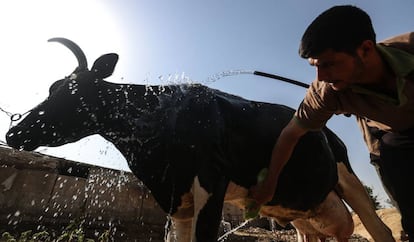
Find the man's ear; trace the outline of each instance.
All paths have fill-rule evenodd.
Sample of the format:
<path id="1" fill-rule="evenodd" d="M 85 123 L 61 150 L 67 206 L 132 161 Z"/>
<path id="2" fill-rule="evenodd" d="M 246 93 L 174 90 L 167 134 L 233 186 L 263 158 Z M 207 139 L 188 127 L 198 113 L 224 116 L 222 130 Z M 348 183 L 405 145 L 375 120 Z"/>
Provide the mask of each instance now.
<path id="1" fill-rule="evenodd" d="M 372 54 L 375 50 L 375 48 L 376 44 L 371 40 L 364 40 L 361 44 L 357 49 L 357 51 L 358 55 L 362 58 L 366 58 Z"/>

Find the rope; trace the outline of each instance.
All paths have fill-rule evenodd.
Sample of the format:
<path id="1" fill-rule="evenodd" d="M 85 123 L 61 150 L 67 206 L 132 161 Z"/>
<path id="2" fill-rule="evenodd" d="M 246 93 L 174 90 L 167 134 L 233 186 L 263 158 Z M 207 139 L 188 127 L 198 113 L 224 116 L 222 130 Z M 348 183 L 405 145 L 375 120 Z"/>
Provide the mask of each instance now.
<path id="1" fill-rule="evenodd" d="M 13 113 L 9 112 L 4 109 L 0 107 L 0 111 L 4 113 L 8 116 L 10 117 L 10 121 L 9 130 L 12 127 L 13 123 L 14 122 L 19 121 L 23 116 L 31 111 L 31 110 L 28 111 L 22 114 L 18 113 Z"/>

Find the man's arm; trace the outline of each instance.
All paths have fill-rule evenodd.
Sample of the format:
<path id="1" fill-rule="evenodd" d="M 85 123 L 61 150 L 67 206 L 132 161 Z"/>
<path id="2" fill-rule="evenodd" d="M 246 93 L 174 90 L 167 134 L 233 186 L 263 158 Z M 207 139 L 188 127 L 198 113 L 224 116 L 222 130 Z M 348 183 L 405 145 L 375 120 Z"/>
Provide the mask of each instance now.
<path id="1" fill-rule="evenodd" d="M 270 201 L 272 198 L 276 189 L 279 176 L 283 168 L 289 159 L 300 137 L 304 135 L 308 130 L 304 128 L 297 124 L 297 122 L 294 117 L 282 131 L 273 149 L 270 163 L 269 168 L 266 179 L 262 182 L 254 186 L 250 190 L 250 197 L 256 201 L 260 205 L 264 204 Z"/>

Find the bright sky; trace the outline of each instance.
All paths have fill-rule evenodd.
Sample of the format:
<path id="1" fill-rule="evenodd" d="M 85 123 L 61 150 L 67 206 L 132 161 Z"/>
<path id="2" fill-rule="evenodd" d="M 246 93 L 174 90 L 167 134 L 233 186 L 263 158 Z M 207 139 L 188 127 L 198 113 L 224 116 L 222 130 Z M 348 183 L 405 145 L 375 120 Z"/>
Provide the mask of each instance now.
<path id="1" fill-rule="evenodd" d="M 222 71 L 237 70 L 257 70 L 284 76 L 308 83 L 315 77 L 314 69 L 297 54 L 300 37 L 307 26 L 321 12 L 334 5 L 343 4 L 352 4 L 360 7 L 370 14 L 379 40 L 398 34 L 414 30 L 414 0 L 376 0 L 357 1 L 295 0 L 286 1 L 264 0 L 257 1 L 245 0 L 213 0 L 209 1 L 171 0 L 60 0 L 14 0 L 0 2 L 0 27 L 1 31 L 0 48 L 0 62 L 2 77 L 0 84 L 0 107 L 12 113 L 23 113 L 46 98 L 49 86 L 55 81 L 71 73 L 76 66 L 76 59 L 66 48 L 56 43 L 48 43 L 47 39 L 54 37 L 66 37 L 78 43 L 87 56 L 90 66 L 102 53 L 115 52 L 121 55 L 115 73 L 107 81 L 118 82 L 160 84 L 185 76 L 196 82 L 201 82 L 215 88 L 250 99 L 283 104 L 296 108 L 305 94 L 305 89 L 274 80 L 245 74 L 221 78 L 214 82 L 207 82 L 209 77 Z M 346 143 L 353 168 L 364 183 L 374 188 L 374 193 L 385 201 L 386 197 L 374 169 L 369 163 L 368 154 L 354 119 L 341 116 L 332 118 L 328 124 Z M 39 152 L 102 166 L 128 170 L 125 160 L 115 148 L 101 138 L 95 136 L 58 148 L 39 148 Z M 0 113 L 0 140 L 5 141 L 4 135 L 9 127 L 9 116 Z"/>

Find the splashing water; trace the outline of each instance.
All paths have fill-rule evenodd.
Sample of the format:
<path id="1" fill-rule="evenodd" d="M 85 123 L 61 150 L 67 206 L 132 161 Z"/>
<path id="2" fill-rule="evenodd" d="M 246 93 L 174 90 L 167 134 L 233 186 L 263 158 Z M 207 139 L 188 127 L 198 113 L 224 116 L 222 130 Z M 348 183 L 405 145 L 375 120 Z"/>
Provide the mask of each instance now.
<path id="1" fill-rule="evenodd" d="M 231 234 L 238 230 L 239 229 L 243 227 L 253 219 L 248 219 L 246 220 L 234 228 L 228 231 L 220 237 L 219 237 L 217 241 L 221 241 L 225 239 Z"/>
<path id="2" fill-rule="evenodd" d="M 158 76 L 158 79 L 162 82 L 168 84 L 184 84 L 182 83 L 189 84 L 196 83 L 209 84 L 217 81 L 225 77 L 239 75 L 246 74 L 250 74 L 254 75 L 255 71 L 251 70 L 226 70 L 228 71 L 224 71 L 214 74 L 206 79 L 205 81 L 200 82 L 192 79 L 183 72 L 184 73 L 178 74 L 174 74 L 162 75 Z"/>
<path id="3" fill-rule="evenodd" d="M 166 76 L 162 75 L 158 76 L 158 78 L 162 83 L 171 84 L 183 84 L 181 83 L 190 84 L 195 82 L 188 76 L 183 72 L 181 74 L 175 73 L 177 74 L 169 74 Z"/>
<path id="4" fill-rule="evenodd" d="M 220 79 L 225 77 L 238 75 L 245 74 L 254 74 L 254 71 L 250 70 L 227 70 L 229 71 L 225 71 L 217 73 L 207 78 L 207 79 L 204 83 L 208 84 L 211 83 L 218 81 Z"/>

